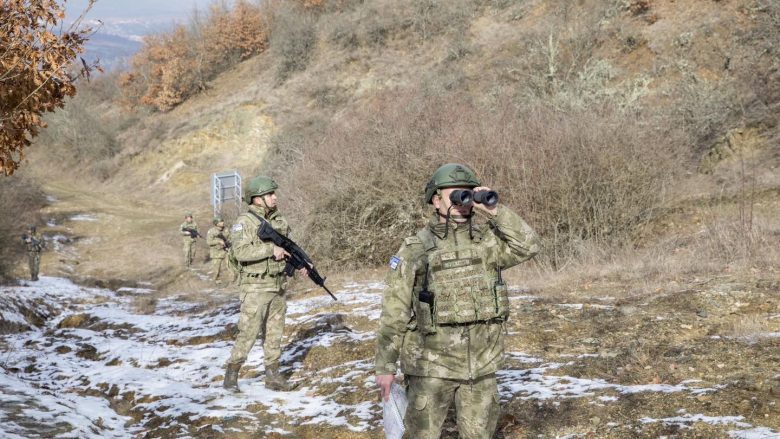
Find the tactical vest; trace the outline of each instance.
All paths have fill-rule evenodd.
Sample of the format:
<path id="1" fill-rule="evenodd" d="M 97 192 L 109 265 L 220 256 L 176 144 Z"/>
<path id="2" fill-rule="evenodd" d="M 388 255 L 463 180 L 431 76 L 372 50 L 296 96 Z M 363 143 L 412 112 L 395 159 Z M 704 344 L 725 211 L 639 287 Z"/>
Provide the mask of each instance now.
<path id="1" fill-rule="evenodd" d="M 261 278 L 266 276 L 277 277 L 281 277 L 287 263 L 285 260 L 275 261 L 272 256 L 263 260 L 240 263 L 241 267 L 240 272 L 250 275 L 260 275 Z M 285 219 L 280 215 L 276 215 L 271 218 L 260 218 L 255 213 L 250 211 L 241 215 L 248 220 L 245 222 L 252 227 L 247 231 L 250 235 L 252 240 L 252 245 L 265 243 L 257 236 L 257 231 L 261 224 L 261 221 L 268 221 L 274 229 L 281 234 L 287 236 L 289 231 L 289 226 Z"/>
<path id="2" fill-rule="evenodd" d="M 491 261 L 487 248 L 479 236 L 464 245 L 460 245 L 455 249 L 441 249 L 436 247 L 435 238 L 427 228 L 417 234 L 425 248 L 425 253 L 420 262 L 422 268 L 418 273 L 415 282 L 414 303 L 418 326 L 426 333 L 434 333 L 436 326 L 443 325 L 465 324 L 495 320 L 505 320 L 509 313 L 509 303 L 507 287 L 500 278 L 496 261 Z"/>
<path id="3" fill-rule="evenodd" d="M 37 234 L 27 235 L 27 238 L 30 239 L 30 243 L 25 242 L 27 252 L 31 252 L 38 253 L 42 251 L 43 247 L 43 242 L 41 236 Z"/>

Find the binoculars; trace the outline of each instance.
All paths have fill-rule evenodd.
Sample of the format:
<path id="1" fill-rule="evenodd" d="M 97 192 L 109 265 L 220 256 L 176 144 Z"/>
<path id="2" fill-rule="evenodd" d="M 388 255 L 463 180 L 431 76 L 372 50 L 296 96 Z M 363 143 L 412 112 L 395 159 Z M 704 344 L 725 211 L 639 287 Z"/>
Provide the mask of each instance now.
<path id="1" fill-rule="evenodd" d="M 496 191 L 483 191 L 475 192 L 471 190 L 456 190 L 451 192 L 449 197 L 451 202 L 455 205 L 466 206 L 475 203 L 483 204 L 489 207 L 493 207 L 498 203 L 499 199 L 498 195 Z"/>

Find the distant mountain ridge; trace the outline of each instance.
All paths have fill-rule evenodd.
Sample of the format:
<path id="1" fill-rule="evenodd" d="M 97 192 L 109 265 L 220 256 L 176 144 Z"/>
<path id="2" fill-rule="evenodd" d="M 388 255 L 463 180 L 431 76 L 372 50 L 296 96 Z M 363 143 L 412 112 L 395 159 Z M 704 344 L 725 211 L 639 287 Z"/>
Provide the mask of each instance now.
<path id="1" fill-rule="evenodd" d="M 107 70 L 112 70 L 126 65 L 130 57 L 140 49 L 145 36 L 166 31 L 175 25 L 175 21 L 168 18 L 152 19 L 127 19 L 89 20 L 84 23 L 97 31 L 91 36 L 86 45 L 84 58 L 89 62 L 99 60 L 102 67 Z"/>

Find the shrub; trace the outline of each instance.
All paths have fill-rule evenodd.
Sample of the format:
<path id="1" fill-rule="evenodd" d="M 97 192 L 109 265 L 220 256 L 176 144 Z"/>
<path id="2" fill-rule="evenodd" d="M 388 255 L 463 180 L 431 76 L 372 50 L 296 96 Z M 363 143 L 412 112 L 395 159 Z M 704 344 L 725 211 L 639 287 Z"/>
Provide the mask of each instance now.
<path id="1" fill-rule="evenodd" d="M 81 51 L 90 29 L 78 30 L 80 19 L 66 31 L 61 30 L 61 21 L 64 17 L 64 9 L 56 2 L 38 2 L 26 0 L 14 0 L 0 3 L 0 102 L 0 170 L 6 175 L 13 174 L 24 157 L 24 150 L 45 124 L 41 118 L 43 114 L 62 107 L 66 97 L 75 95 L 76 90 L 74 82 L 78 75 L 73 75 L 72 64 Z M 84 64 L 84 72 L 89 73 L 89 68 Z"/>
<path id="2" fill-rule="evenodd" d="M 345 49 L 354 50 L 361 46 L 374 47 L 384 47 L 387 40 L 402 29 L 404 20 L 395 4 L 378 3 L 371 5 L 366 5 L 364 9 L 353 13 L 345 12 L 329 15 L 320 20 L 329 39 L 333 43 Z"/>
<path id="3" fill-rule="evenodd" d="M 76 166 L 87 174 L 93 175 L 102 180 L 109 178 L 116 169 L 112 159 L 121 151 L 122 143 L 119 137 L 122 132 L 138 120 L 138 116 L 133 112 L 124 112 L 112 107 L 119 93 L 116 87 L 116 77 L 112 75 L 97 77 L 89 83 L 81 84 L 79 94 L 67 100 L 64 108 L 46 117 L 48 127 L 42 131 L 37 143 L 49 147 L 45 157 L 57 166 L 68 165 Z"/>
<path id="4" fill-rule="evenodd" d="M 561 110 L 542 103 L 520 107 L 508 100 L 494 109 L 484 108 L 469 99 L 455 94 L 425 96 L 415 90 L 382 94 L 360 112 L 346 115 L 317 142 L 304 147 L 303 159 L 290 164 L 290 172 L 279 176 L 283 187 L 291 188 L 292 210 L 305 225 L 304 235 L 313 252 L 342 264 L 365 265 L 383 263 L 399 245 L 400 240 L 425 223 L 431 209 L 421 203 L 422 191 L 432 171 L 441 164 L 454 161 L 471 164 L 485 182 L 499 191 L 504 202 L 522 214 L 544 237 L 546 252 L 543 260 L 557 267 L 576 257 L 579 243 L 589 241 L 605 245 L 629 243 L 636 228 L 649 220 L 663 203 L 666 189 L 683 164 L 671 153 L 683 140 L 674 133 L 660 131 L 612 108 L 597 108 Z M 318 197 L 303 196 L 316 193 Z"/>
<path id="5" fill-rule="evenodd" d="M 146 37 L 142 48 L 132 59 L 130 71 L 123 74 L 119 81 L 123 91 L 125 103 L 130 105 L 145 104 L 162 111 L 169 110 L 193 95 L 205 89 L 207 81 L 240 61 L 265 50 L 268 36 L 267 30 L 268 26 L 260 7 L 252 5 L 245 0 L 237 0 L 231 10 L 220 4 L 212 5 L 206 17 L 201 21 L 196 14 L 189 28 L 182 25 L 178 26 L 170 32 Z"/>
<path id="6" fill-rule="evenodd" d="M 316 43 L 316 16 L 301 7 L 285 3 L 276 8 L 274 15 L 270 43 L 270 49 L 278 59 L 277 78 L 278 83 L 284 83 L 293 73 L 305 70 L 308 65 Z"/>

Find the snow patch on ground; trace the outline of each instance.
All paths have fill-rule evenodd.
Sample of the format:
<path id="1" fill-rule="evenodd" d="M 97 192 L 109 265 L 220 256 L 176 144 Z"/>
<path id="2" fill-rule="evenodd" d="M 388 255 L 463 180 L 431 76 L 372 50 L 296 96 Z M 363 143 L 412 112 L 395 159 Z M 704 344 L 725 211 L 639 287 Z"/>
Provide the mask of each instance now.
<path id="1" fill-rule="evenodd" d="M 70 218 L 71 221 L 84 221 L 93 222 L 98 221 L 98 218 L 92 215 L 84 214 L 79 214 L 71 217 Z"/>
<path id="2" fill-rule="evenodd" d="M 686 414 L 681 416 L 656 419 L 646 417 L 639 419 L 642 424 L 661 422 L 667 425 L 675 425 L 681 427 L 690 427 L 692 424 L 701 422 L 711 425 L 727 425 L 732 424 L 738 427 L 748 428 L 752 426 L 748 423 L 742 422 L 745 418 L 742 416 L 709 416 L 701 414 Z"/>
<path id="3" fill-rule="evenodd" d="M 731 438 L 740 439 L 780 439 L 780 433 L 772 431 L 773 430 L 763 427 L 758 427 L 742 430 L 737 430 L 729 431 L 728 433 Z"/>
<path id="4" fill-rule="evenodd" d="M 160 299 L 153 314 L 137 314 L 132 306 L 135 296 L 152 293 L 152 288 L 122 288 L 115 292 L 103 289 L 80 287 L 65 279 L 42 277 L 41 281 L 16 287 L 0 287 L 0 320 L 30 327 L 27 331 L 0 337 L 6 352 L 0 360 L 0 437 L 46 437 L 113 438 L 137 436 L 154 427 L 153 420 L 162 418 L 178 437 L 191 437 L 204 425 L 215 431 L 249 431 L 261 435 L 273 432 L 285 434 L 300 425 L 324 425 L 351 431 L 380 431 L 382 407 L 376 399 L 355 402 L 351 396 L 360 390 L 374 395 L 373 358 L 365 358 L 312 371 L 304 369 L 306 357 L 313 347 L 348 347 L 374 342 L 373 329 L 363 332 L 347 327 L 344 310 L 377 321 L 384 283 L 351 283 L 336 291 L 338 302 L 324 294 L 288 302 L 288 323 L 294 332 L 285 341 L 281 369 L 301 386 L 293 392 L 273 392 L 264 386 L 263 350 L 258 346 L 250 354 L 239 381 L 243 394 L 235 395 L 220 388 L 225 364 L 232 346 L 227 330 L 238 321 L 237 297 L 232 305 L 203 311 L 203 306 L 174 297 Z M 565 364 L 553 363 L 522 352 L 507 352 L 507 368 L 497 373 L 502 400 L 589 398 L 596 403 L 615 403 L 624 395 L 642 392 L 687 392 L 693 396 L 718 391 L 718 387 L 700 387 L 695 380 L 673 384 L 618 385 L 599 379 L 578 378 L 554 374 Z M 688 424 L 695 422 L 723 422 L 742 430 L 729 433 L 734 437 L 752 439 L 768 431 L 744 423 L 741 417 L 706 418 L 702 415 L 685 415 L 655 420 L 646 421 Z M 116 413 L 116 402 L 129 401 L 132 418 Z M 69 315 L 83 315 L 82 323 L 72 325 L 59 324 Z M 41 316 L 36 326 L 28 322 L 30 309 Z M 572 360 L 590 358 L 595 354 L 582 354 Z"/>

